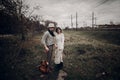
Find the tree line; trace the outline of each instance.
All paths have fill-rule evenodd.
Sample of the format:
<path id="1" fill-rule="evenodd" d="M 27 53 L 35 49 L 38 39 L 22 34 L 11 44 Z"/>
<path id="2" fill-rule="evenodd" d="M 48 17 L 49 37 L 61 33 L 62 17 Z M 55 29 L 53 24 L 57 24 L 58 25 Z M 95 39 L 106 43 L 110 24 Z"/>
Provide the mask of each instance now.
<path id="1" fill-rule="evenodd" d="M 29 8 L 30 8 L 29 6 L 25 4 L 24 0 L 0 0 L 0 34 L 22 34 L 23 38 L 24 36 L 24 35 L 30 32 L 32 33 L 37 32 L 41 32 L 41 31 L 46 29 L 46 27 L 49 23 L 50 22 L 56 23 L 54 24 L 57 25 L 57 23 L 49 20 L 42 20 L 45 24 L 46 25 L 40 24 L 39 16 L 37 15 L 31 16 L 31 12 Z M 26 15 L 27 13 L 27 17 Z"/>

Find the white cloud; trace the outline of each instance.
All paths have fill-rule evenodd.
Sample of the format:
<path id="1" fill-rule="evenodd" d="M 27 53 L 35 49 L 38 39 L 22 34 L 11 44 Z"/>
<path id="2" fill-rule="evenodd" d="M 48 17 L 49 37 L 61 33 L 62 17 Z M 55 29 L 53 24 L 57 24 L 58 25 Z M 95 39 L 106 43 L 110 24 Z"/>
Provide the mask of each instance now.
<path id="1" fill-rule="evenodd" d="M 119 9 L 120 5 L 120 0 L 25 0 L 27 1 L 26 3 L 30 5 L 32 7 L 38 5 L 42 6 L 39 11 L 34 11 L 33 15 L 34 14 L 43 15 L 43 18 L 53 20 L 57 22 L 58 22 L 59 26 L 63 25 L 66 26 L 70 26 L 70 17 L 72 13 L 73 17 L 73 21 L 75 25 L 75 15 L 77 10 L 78 14 L 78 22 L 79 26 L 82 26 L 84 21 L 85 23 L 86 21 L 87 25 L 91 25 L 91 15 L 94 10 L 95 14 L 96 18 L 97 16 L 97 23 L 99 24 L 103 23 L 103 24 L 107 23 L 111 20 L 115 21 L 116 22 L 120 21 L 120 13 L 119 15 L 120 11 Z"/>

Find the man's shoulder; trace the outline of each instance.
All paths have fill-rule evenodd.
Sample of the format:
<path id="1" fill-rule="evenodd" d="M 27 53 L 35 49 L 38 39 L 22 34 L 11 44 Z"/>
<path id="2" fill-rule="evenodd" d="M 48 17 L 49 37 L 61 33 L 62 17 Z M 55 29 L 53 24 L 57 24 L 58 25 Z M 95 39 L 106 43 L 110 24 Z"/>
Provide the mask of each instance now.
<path id="1" fill-rule="evenodd" d="M 47 31 L 45 31 L 44 34 L 49 34 L 49 32 Z"/>

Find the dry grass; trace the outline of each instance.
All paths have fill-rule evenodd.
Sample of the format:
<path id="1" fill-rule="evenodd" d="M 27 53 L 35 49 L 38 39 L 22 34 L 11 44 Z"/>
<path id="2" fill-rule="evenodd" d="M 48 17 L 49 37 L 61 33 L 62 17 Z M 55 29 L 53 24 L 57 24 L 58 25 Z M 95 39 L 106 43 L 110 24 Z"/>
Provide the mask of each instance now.
<path id="1" fill-rule="evenodd" d="M 107 36 L 111 37 L 111 35 L 116 34 L 116 38 L 117 37 L 118 37 L 118 32 L 112 32 L 107 35 L 106 34 L 108 32 L 97 32 L 97 34 L 94 33 L 96 32 L 85 32 L 79 31 L 75 32 L 71 31 L 67 31 L 66 33 L 65 31 L 66 40 L 64 53 L 66 54 L 65 60 L 64 60 L 66 64 L 65 69 L 67 72 L 68 70 L 68 80 L 87 80 L 98 80 L 96 79 L 103 80 L 116 80 L 120 74 L 116 75 L 119 71 L 118 72 L 116 71 L 115 73 L 114 69 L 118 70 L 119 65 L 119 61 L 120 55 L 119 57 L 120 48 L 119 44 L 111 43 L 109 42 L 111 41 L 105 38 L 100 38 L 99 36 L 103 35 L 104 37 L 104 34 Z M 114 41 L 118 41 L 119 40 L 115 39 Z M 105 75 L 103 74 L 101 73 L 105 73 Z M 114 38 L 115 36 L 113 37 Z"/>
<path id="2" fill-rule="evenodd" d="M 64 71 L 66 71 L 68 75 L 66 79 L 64 80 L 119 80 L 120 73 L 119 69 L 120 65 L 120 48 L 119 44 L 120 32 L 115 32 L 99 31 L 95 32 L 87 31 L 64 31 L 65 36 L 65 40 L 64 59 Z M 40 42 L 41 40 L 41 36 L 42 34 L 38 35 L 35 35 L 34 37 L 27 41 L 21 42 L 20 43 L 19 38 L 0 38 L 0 41 L 2 45 L 0 48 L 1 52 L 0 59 L 1 63 L 0 67 L 3 68 L 0 72 L 2 76 L 3 77 L 0 77 L 1 80 L 6 80 L 10 79 L 15 80 L 41 80 L 40 75 L 41 74 L 38 69 L 38 66 L 41 60 L 45 59 L 45 55 L 44 50 Z M 51 74 L 50 80 L 55 80 L 55 75 L 53 74 Z M 22 42 L 22 47 L 20 50 L 21 44 Z M 19 54 L 18 52 L 19 50 Z"/>

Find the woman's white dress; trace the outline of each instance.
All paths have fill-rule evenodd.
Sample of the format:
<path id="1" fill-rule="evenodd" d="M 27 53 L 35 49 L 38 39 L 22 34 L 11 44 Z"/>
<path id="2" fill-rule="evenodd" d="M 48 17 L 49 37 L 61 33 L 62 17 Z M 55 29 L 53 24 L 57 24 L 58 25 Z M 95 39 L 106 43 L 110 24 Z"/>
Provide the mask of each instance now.
<path id="1" fill-rule="evenodd" d="M 63 62 L 63 57 L 62 57 L 64 46 L 64 34 L 62 33 L 58 34 L 56 34 L 56 42 L 57 48 L 55 50 L 55 61 L 54 59 L 55 64 L 60 64 L 58 63 Z"/>

